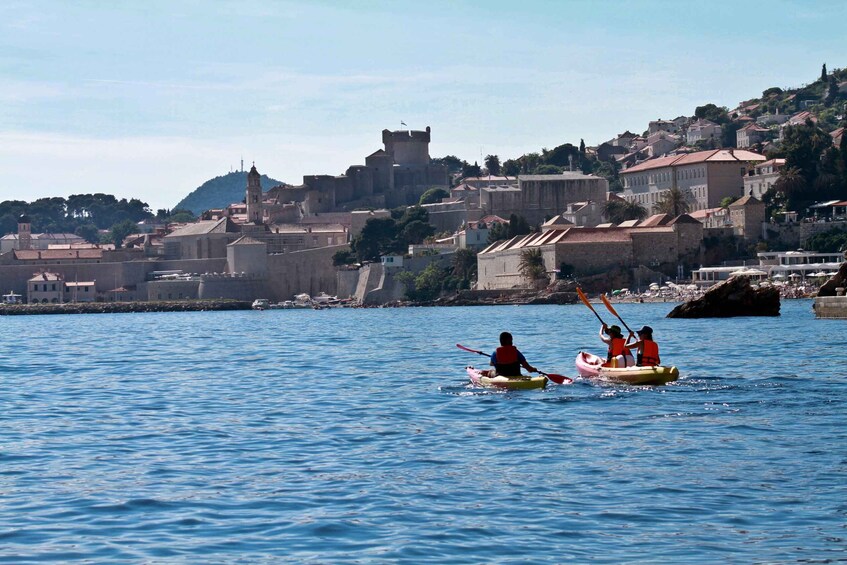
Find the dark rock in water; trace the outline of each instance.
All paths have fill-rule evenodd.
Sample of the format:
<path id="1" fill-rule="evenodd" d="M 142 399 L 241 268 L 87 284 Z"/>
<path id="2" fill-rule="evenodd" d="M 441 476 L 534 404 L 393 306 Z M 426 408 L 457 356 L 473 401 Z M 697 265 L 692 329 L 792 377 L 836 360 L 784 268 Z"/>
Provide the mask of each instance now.
<path id="1" fill-rule="evenodd" d="M 822 297 L 831 296 L 836 296 L 836 288 L 841 287 L 847 288 L 847 266 L 847 262 L 840 265 L 840 267 L 836 274 L 823 284 L 819 290 L 817 295 Z"/>
<path id="2" fill-rule="evenodd" d="M 689 301 L 676 307 L 668 314 L 667 318 L 695 318 L 718 317 L 754 316 L 780 316 L 780 298 L 778 288 L 770 286 L 755 289 L 751 286 L 749 276 L 735 276 L 712 287 L 700 298 Z"/>

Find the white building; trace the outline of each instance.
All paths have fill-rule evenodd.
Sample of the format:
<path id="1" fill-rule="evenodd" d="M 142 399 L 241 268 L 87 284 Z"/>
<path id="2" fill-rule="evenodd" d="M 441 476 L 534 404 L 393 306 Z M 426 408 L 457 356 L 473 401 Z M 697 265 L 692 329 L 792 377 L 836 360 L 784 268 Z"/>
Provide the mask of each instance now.
<path id="1" fill-rule="evenodd" d="M 780 171 L 785 164 L 785 159 L 772 159 L 758 164 L 749 170 L 747 176 L 744 177 L 744 194 L 753 196 L 760 200 L 765 193 L 772 187 L 779 177 Z"/>
<path id="2" fill-rule="evenodd" d="M 713 139 L 720 140 L 722 128 L 717 124 L 708 120 L 701 119 L 689 125 L 686 136 L 687 142 L 689 144 L 693 144 L 702 141 L 707 141 Z"/>

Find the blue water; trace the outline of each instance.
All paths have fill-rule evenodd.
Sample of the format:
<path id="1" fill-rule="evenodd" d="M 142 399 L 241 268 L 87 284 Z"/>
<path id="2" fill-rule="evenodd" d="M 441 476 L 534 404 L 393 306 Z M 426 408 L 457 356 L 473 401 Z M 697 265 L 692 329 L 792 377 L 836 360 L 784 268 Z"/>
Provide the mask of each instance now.
<path id="1" fill-rule="evenodd" d="M 708 562 L 770 562 L 847 560 L 847 384 L 846 321 L 813 320 L 810 301 L 783 302 L 783 317 L 718 320 L 667 320 L 670 304 L 621 305 L 618 310 L 631 326 L 652 324 L 665 361 L 680 366 L 682 378 L 670 386 L 641 388 L 587 383 L 508 393 L 467 387 L 463 366 L 485 360 L 457 349 L 455 343 L 490 351 L 501 330 L 509 329 L 529 361 L 544 371 L 574 375 L 573 360 L 580 348 L 601 352 L 594 316 L 582 306 L 489 307 L 5 317 L 0 326 L 0 562 L 347 563 Z"/>

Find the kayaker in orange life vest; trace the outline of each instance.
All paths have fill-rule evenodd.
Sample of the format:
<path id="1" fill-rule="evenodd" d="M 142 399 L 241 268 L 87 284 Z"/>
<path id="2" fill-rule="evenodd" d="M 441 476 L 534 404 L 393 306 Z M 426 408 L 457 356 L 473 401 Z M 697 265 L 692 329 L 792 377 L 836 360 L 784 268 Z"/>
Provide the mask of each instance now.
<path id="1" fill-rule="evenodd" d="M 510 377 L 520 376 L 520 366 L 524 367 L 527 371 L 535 373 L 537 370 L 534 366 L 529 365 L 524 356 L 517 348 L 513 346 L 513 336 L 508 332 L 502 332 L 499 337 L 501 346 L 497 348 L 490 358 L 490 363 L 494 368 L 494 374 Z"/>
<path id="2" fill-rule="evenodd" d="M 619 326 L 616 325 L 608 326 L 604 323 L 599 334 L 601 340 L 608 345 L 607 362 L 603 365 L 607 367 L 621 368 L 635 365 L 635 360 L 632 354 L 626 346 L 626 342 Z"/>
<path id="3" fill-rule="evenodd" d="M 652 336 L 653 332 L 652 328 L 648 326 L 644 326 L 636 332 L 640 340 L 633 342 L 628 341 L 635 337 L 631 332 L 625 348 L 630 349 L 637 348 L 637 366 L 656 366 L 660 365 L 659 349 L 657 344 L 653 340 Z"/>

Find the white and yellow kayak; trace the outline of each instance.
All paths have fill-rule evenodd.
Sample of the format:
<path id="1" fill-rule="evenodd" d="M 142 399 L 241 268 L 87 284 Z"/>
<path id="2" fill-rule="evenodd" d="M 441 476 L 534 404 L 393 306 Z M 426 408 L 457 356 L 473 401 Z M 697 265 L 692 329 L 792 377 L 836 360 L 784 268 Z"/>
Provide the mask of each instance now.
<path id="1" fill-rule="evenodd" d="M 487 387 L 494 387 L 512 390 L 540 389 L 545 387 L 548 379 L 544 376 L 531 376 L 507 377 L 499 375 L 495 376 L 489 376 L 489 371 L 468 366 L 466 369 L 471 381 L 476 385 Z"/>

